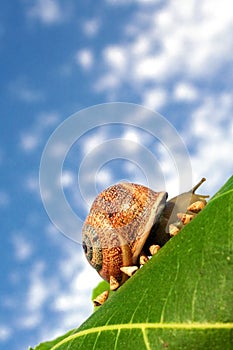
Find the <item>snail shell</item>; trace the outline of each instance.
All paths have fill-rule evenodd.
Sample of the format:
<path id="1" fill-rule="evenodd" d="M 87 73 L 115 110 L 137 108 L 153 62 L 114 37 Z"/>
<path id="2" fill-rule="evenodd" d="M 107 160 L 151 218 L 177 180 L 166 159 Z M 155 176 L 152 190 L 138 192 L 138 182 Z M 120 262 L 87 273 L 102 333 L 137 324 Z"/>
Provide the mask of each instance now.
<path id="1" fill-rule="evenodd" d="M 82 232 L 83 249 L 89 262 L 105 280 L 110 281 L 110 277 L 117 281 L 121 285 L 129 277 L 119 269 L 123 267 L 137 265 L 140 254 L 153 225 L 158 222 L 166 204 L 167 192 L 156 192 L 144 186 L 131 183 L 121 183 L 112 186 L 101 192 L 93 202 L 90 212 L 85 221 Z"/>

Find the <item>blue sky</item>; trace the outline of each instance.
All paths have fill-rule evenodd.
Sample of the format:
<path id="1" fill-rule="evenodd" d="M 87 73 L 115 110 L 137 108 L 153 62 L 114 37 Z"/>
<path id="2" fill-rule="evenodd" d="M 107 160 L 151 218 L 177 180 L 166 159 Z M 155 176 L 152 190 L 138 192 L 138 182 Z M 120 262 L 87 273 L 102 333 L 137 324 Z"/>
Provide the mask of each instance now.
<path id="1" fill-rule="evenodd" d="M 0 156 L 1 177 L 0 190 L 1 239 L 0 250 L 1 261 L 0 312 L 0 349 L 24 349 L 41 341 L 49 339 L 81 324 L 92 311 L 90 297 L 92 289 L 100 279 L 85 260 L 80 245 L 59 232 L 47 214 L 40 195 L 39 180 L 40 163 L 43 150 L 52 132 L 72 115 L 92 105 L 118 101 L 138 104 L 160 113 L 175 129 L 187 148 L 194 182 L 205 176 L 208 180 L 201 191 L 213 195 L 233 172 L 232 154 L 233 144 L 233 62 L 232 58 L 233 46 L 233 15 L 230 1 L 190 0 L 184 2 L 139 0 L 66 1 L 50 0 L 15 0 L 1 2 L 0 21 L 0 65 L 1 69 L 0 92 L 1 119 Z M 162 145 L 138 125 L 136 119 L 132 121 L 130 127 L 121 122 L 117 125 L 95 126 L 103 120 L 93 114 L 93 122 L 82 136 L 69 150 L 65 159 L 61 182 L 68 202 L 81 221 L 84 219 L 93 198 L 103 188 L 122 179 L 146 184 L 148 177 L 148 162 L 144 152 L 152 157 L 159 166 L 157 191 L 161 183 L 171 196 L 178 192 L 179 174 L 176 162 L 180 155 L 185 173 L 188 167 L 181 155 L 174 154 L 166 143 Z M 62 143 L 56 147 L 55 158 L 64 151 Z M 112 149 L 117 151 L 108 158 Z"/>

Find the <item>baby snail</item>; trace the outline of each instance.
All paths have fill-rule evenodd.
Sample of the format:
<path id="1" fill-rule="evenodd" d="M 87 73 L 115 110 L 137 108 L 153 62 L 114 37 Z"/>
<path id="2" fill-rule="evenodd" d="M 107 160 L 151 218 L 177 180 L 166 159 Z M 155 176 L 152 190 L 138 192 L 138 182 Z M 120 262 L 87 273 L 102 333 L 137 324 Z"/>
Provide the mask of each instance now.
<path id="1" fill-rule="evenodd" d="M 115 290 L 137 271 L 140 266 L 147 262 L 149 256 L 154 255 L 172 236 L 176 235 L 183 226 L 187 224 L 204 208 L 207 202 L 205 198 L 210 197 L 194 193 L 197 189 L 206 179 L 202 178 L 200 182 L 189 191 L 181 194 L 166 202 L 168 194 L 165 192 L 155 192 L 147 187 L 132 183 L 122 183 L 116 184 L 106 189 L 97 196 L 92 205 L 89 214 L 84 223 L 82 231 L 82 245 L 87 259 L 100 275 L 104 279 L 110 283 L 110 290 Z M 104 292 L 94 300 L 94 305 L 100 305 L 108 298 L 108 292 Z"/>

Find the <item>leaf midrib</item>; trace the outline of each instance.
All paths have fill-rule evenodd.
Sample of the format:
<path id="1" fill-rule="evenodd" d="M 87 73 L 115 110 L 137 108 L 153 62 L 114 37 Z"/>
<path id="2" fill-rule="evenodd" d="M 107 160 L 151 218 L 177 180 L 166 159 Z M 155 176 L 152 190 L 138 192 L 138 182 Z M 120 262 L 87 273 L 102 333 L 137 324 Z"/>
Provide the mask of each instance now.
<path id="1" fill-rule="evenodd" d="M 55 350 L 60 346 L 70 341 L 80 337 L 85 336 L 89 334 L 98 333 L 108 331 L 120 330 L 124 329 L 139 329 L 143 331 L 147 329 L 170 329 L 183 330 L 181 329 L 188 330 L 197 330 L 220 329 L 233 329 L 233 322 L 225 323 L 199 323 L 196 322 L 192 323 L 148 323 L 120 324 L 108 325 L 96 327 L 78 332 L 71 335 L 67 337 L 61 341 L 51 348 L 51 350 Z"/>
<path id="2" fill-rule="evenodd" d="M 222 193 L 218 193 L 212 197 L 208 203 L 213 203 L 213 202 L 221 197 L 225 196 L 232 192 L 233 192 L 233 189 L 229 189 L 231 190 L 228 190 Z"/>

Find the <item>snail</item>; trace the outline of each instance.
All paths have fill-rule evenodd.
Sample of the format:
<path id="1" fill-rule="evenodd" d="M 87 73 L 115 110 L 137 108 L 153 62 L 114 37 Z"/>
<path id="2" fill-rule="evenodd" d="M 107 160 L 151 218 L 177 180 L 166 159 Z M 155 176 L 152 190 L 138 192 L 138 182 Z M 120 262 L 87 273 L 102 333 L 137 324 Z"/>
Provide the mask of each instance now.
<path id="1" fill-rule="evenodd" d="M 201 210 L 205 207 L 207 196 L 196 194 L 195 190 L 207 179 L 203 178 L 190 191 L 179 195 L 167 201 L 168 194 L 165 192 L 156 192 L 145 186 L 132 183 L 121 183 L 113 185 L 102 192 L 97 196 L 92 205 L 89 214 L 84 223 L 82 231 L 82 245 L 88 262 L 94 267 L 101 277 L 110 283 L 110 290 L 116 290 L 148 260 L 148 256 L 154 255 L 171 237 L 177 234 L 182 227 L 190 222 L 197 214 Z M 102 303 L 103 296 L 100 297 Z"/>

